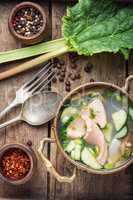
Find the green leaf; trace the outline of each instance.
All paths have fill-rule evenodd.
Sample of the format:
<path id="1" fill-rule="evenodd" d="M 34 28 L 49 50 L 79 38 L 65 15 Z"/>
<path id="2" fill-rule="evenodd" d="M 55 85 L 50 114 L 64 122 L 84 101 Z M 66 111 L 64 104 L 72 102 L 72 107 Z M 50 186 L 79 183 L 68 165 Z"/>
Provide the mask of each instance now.
<path id="1" fill-rule="evenodd" d="M 122 52 L 126 59 L 128 58 L 129 50 L 133 48 L 133 6 L 128 7 L 117 4 L 112 0 L 80 0 L 75 6 L 67 10 L 67 15 L 63 19 L 63 36 L 67 41 L 69 45 L 71 50 L 78 52 L 78 54 L 89 55 L 91 55 L 102 52 L 114 52 L 112 53 Z"/>

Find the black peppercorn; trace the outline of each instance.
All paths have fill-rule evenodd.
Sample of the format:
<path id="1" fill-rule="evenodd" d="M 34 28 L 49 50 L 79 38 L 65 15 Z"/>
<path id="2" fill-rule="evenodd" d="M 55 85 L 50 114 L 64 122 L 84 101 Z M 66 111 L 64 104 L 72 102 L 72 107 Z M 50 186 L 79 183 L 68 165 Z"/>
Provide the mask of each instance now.
<path id="1" fill-rule="evenodd" d="M 65 61 L 63 60 L 61 60 L 59 61 L 60 65 L 64 65 L 65 63 Z"/>
<path id="2" fill-rule="evenodd" d="M 64 80 L 64 78 L 60 76 L 59 79 L 60 82 L 63 82 Z"/>
<path id="3" fill-rule="evenodd" d="M 75 74 L 73 74 L 75 73 L 71 74 L 70 78 L 72 78 L 70 79 L 74 81 L 76 78 Z"/>
<path id="4" fill-rule="evenodd" d="M 60 76 L 61 74 L 61 78 L 62 76 L 64 79 L 65 75 L 65 72 L 61 72 Z"/>
<path id="5" fill-rule="evenodd" d="M 68 75 L 68 77 L 71 77 L 72 73 L 70 72 Z"/>
<path id="6" fill-rule="evenodd" d="M 67 92 L 70 92 L 71 88 L 70 86 L 66 86 L 65 89 Z"/>
<path id="7" fill-rule="evenodd" d="M 28 140 L 27 143 L 28 146 L 32 146 L 32 141 L 30 140 Z"/>
<path id="8" fill-rule="evenodd" d="M 53 83 L 56 83 L 57 82 L 57 78 L 55 76 L 52 80 Z"/>
<path id="9" fill-rule="evenodd" d="M 84 66 L 84 70 L 86 73 L 90 73 L 93 67 L 94 66 L 90 63 L 87 63 L 85 67 Z"/>
<path id="10" fill-rule="evenodd" d="M 71 84 L 69 80 L 66 80 L 65 84 L 66 86 L 70 86 Z"/>
<path id="11" fill-rule="evenodd" d="M 74 62 L 71 66 L 72 69 L 76 69 L 77 67 L 77 66 Z"/>
<path id="12" fill-rule="evenodd" d="M 61 71 L 65 73 L 66 71 L 66 69 L 64 67 Z"/>
<path id="13" fill-rule="evenodd" d="M 77 73 L 76 75 L 75 73 L 76 79 L 80 79 L 81 77 L 80 73 Z"/>
<path id="14" fill-rule="evenodd" d="M 90 81 L 91 82 L 95 82 L 95 80 L 91 78 Z"/>
<path id="15" fill-rule="evenodd" d="M 61 69 L 61 66 L 59 62 L 57 65 L 57 69 Z"/>
<path id="16" fill-rule="evenodd" d="M 75 57 L 71 59 L 71 63 L 74 64 L 75 64 L 76 60 L 77 62 L 77 57 Z"/>
<path id="17" fill-rule="evenodd" d="M 56 63 L 56 65 L 59 61 L 59 59 L 58 58 L 54 58 L 54 63 Z"/>
<path id="18" fill-rule="evenodd" d="M 53 67 L 54 69 L 58 67 L 57 66 L 56 64 L 53 64 Z"/>
<path id="19" fill-rule="evenodd" d="M 71 53 L 70 55 L 69 53 L 69 58 L 72 59 L 76 57 L 78 55 L 75 53 Z"/>
<path id="20" fill-rule="evenodd" d="M 56 74 L 57 74 L 58 77 L 61 73 L 60 70 L 57 70 Z"/>

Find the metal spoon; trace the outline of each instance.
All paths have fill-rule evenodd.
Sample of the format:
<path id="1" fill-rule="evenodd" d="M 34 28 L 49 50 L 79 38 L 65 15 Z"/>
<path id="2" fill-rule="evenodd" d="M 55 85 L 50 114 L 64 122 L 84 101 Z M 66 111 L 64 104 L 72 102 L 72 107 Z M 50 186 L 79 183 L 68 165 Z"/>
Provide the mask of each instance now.
<path id="1" fill-rule="evenodd" d="M 49 121 L 55 116 L 56 111 L 61 99 L 61 96 L 55 92 L 45 91 L 46 92 L 40 93 L 39 93 L 30 97 L 23 105 L 19 115 L 13 119 L 6 122 L 0 125 L 0 128 L 3 128 L 9 125 L 18 121 L 24 121 L 31 125 L 38 126 L 36 125 L 41 125 L 48 122 Z"/>

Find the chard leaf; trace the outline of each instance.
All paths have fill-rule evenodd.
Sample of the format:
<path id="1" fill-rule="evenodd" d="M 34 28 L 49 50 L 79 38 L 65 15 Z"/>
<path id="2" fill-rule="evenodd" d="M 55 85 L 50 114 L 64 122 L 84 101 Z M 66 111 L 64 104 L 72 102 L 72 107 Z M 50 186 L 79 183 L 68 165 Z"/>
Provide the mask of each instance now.
<path id="1" fill-rule="evenodd" d="M 129 54 L 129 50 L 133 48 L 133 7 L 124 6 L 124 7 L 116 3 L 112 0 L 80 0 L 77 4 L 71 8 L 68 8 L 67 12 L 67 16 L 63 17 L 63 35 L 65 39 L 68 43 L 70 50 L 75 51 L 80 55 L 92 55 L 96 53 L 105 52 L 111 52 L 115 53 L 120 52 L 124 55 L 125 59 L 127 59 Z"/>

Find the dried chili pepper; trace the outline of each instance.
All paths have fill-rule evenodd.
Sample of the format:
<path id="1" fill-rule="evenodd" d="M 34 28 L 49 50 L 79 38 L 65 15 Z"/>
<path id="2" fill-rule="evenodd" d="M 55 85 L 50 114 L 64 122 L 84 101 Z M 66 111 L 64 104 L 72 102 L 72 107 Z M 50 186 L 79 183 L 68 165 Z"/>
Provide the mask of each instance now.
<path id="1" fill-rule="evenodd" d="M 31 164 L 29 156 L 22 150 L 17 148 L 14 148 L 9 150 L 4 153 L 1 160 L 1 164 L 2 174 L 6 177 L 12 180 L 18 180 L 22 179 L 27 175 L 30 170 Z"/>

